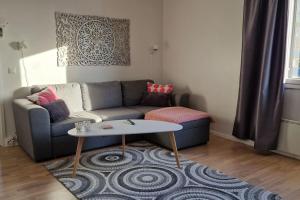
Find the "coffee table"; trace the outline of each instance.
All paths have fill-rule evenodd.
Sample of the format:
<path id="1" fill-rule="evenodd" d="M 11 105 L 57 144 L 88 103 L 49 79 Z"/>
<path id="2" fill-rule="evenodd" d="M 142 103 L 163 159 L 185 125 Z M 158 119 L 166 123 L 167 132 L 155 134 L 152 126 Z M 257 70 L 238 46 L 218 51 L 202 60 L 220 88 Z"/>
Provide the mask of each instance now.
<path id="1" fill-rule="evenodd" d="M 136 125 L 132 125 L 126 120 L 118 120 L 108 121 L 97 123 L 93 123 L 88 131 L 82 132 L 78 131 L 74 128 L 68 131 L 68 134 L 75 137 L 78 137 L 78 142 L 74 162 L 74 166 L 72 176 L 76 176 L 76 173 L 78 165 L 83 144 L 86 137 L 108 136 L 112 136 L 121 135 L 122 137 L 122 152 L 124 157 L 125 149 L 125 135 L 136 134 L 160 133 L 168 133 L 170 142 L 172 146 L 178 168 L 180 168 L 180 162 L 178 157 L 178 153 L 176 144 L 176 140 L 174 135 L 174 131 L 177 131 L 183 128 L 181 125 L 173 123 L 160 121 L 150 120 L 136 119 L 138 120 L 132 120 Z M 108 124 L 112 126 L 112 129 L 102 129 L 101 126 L 105 124 Z"/>

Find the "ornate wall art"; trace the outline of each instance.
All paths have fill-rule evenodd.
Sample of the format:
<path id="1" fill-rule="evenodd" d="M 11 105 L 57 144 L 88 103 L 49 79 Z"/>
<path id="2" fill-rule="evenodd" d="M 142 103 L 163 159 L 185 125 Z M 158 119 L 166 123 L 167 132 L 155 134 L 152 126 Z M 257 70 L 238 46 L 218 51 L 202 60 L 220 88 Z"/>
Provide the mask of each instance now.
<path id="1" fill-rule="evenodd" d="M 113 65 L 126 66 L 130 65 L 129 24 L 129 19 L 119 19 L 104 17 L 63 13 L 55 12 L 56 26 L 56 39 L 58 52 L 57 59 L 58 66 L 106 66 Z"/>

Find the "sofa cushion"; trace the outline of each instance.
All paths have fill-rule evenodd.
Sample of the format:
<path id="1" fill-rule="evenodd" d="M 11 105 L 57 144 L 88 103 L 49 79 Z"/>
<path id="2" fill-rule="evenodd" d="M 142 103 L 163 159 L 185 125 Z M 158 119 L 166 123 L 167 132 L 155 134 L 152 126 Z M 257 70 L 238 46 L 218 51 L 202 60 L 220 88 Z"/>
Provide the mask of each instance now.
<path id="1" fill-rule="evenodd" d="M 64 101 L 61 99 L 59 99 L 53 102 L 43 106 L 49 113 L 50 118 L 51 122 L 56 122 L 64 120 L 68 118 L 70 114 L 70 112 Z"/>
<path id="2" fill-rule="evenodd" d="M 120 107 L 116 108 L 112 108 L 97 110 L 93 111 L 89 111 L 89 112 L 99 116 L 103 121 L 113 120 L 128 119 L 139 119 L 144 117 L 144 113 L 137 111 L 137 110 L 124 107 Z"/>
<path id="3" fill-rule="evenodd" d="M 144 93 L 143 97 L 141 101 L 141 105 L 146 106 L 150 106 L 165 107 L 169 107 L 171 105 L 170 98 L 170 94 L 162 93 L 155 93 L 152 92 L 148 93 Z"/>
<path id="4" fill-rule="evenodd" d="M 83 107 L 86 111 L 96 110 L 101 109 L 114 107 L 118 107 L 122 106 L 122 94 L 120 82 L 116 81 L 111 81 L 113 82 L 92 83 L 85 83 L 81 84 L 82 91 Z"/>
<path id="5" fill-rule="evenodd" d="M 83 111 L 82 95 L 81 90 L 79 83 L 68 83 L 66 84 L 62 84 L 52 85 L 52 87 L 54 87 L 59 98 L 64 100 L 71 113 L 76 112 Z"/>
<path id="6" fill-rule="evenodd" d="M 145 114 L 148 112 L 152 111 L 153 110 L 159 109 L 162 107 L 150 106 L 143 106 L 139 105 L 135 106 L 131 106 L 127 108 L 134 109 Z"/>
<path id="7" fill-rule="evenodd" d="M 192 109 L 183 107 L 166 107 L 168 108 L 163 108 L 156 110 L 151 111 L 147 113 L 146 112 L 145 119 L 148 120 L 152 120 L 165 121 L 174 123 L 178 123 L 178 124 L 191 121 L 202 119 L 210 118 L 209 114 L 208 113 Z"/>
<path id="8" fill-rule="evenodd" d="M 67 135 L 67 131 L 75 127 L 75 123 L 78 122 L 88 120 L 90 120 L 91 119 L 85 118 L 83 118 L 71 117 L 67 119 L 59 122 L 53 123 L 51 125 L 51 135 L 52 137 L 56 137 L 60 136 Z M 90 121 L 94 122 L 94 120 L 92 120 Z"/>
<path id="9" fill-rule="evenodd" d="M 157 93 L 170 94 L 172 93 L 174 88 L 173 84 L 168 84 L 164 85 L 155 83 L 152 83 L 148 82 L 147 85 L 147 92 L 152 93 Z"/>
<path id="10" fill-rule="evenodd" d="M 141 101 L 143 95 L 147 90 L 147 82 L 154 82 L 151 80 L 138 80 L 134 81 L 121 81 L 123 100 L 123 105 L 126 106 L 132 106 L 139 105 Z"/>
<path id="11" fill-rule="evenodd" d="M 55 101 L 59 99 L 59 98 L 56 93 L 55 89 L 53 87 L 49 86 L 38 92 L 32 94 L 28 96 L 27 95 L 27 100 L 28 99 L 33 102 L 39 105 L 46 105 Z"/>

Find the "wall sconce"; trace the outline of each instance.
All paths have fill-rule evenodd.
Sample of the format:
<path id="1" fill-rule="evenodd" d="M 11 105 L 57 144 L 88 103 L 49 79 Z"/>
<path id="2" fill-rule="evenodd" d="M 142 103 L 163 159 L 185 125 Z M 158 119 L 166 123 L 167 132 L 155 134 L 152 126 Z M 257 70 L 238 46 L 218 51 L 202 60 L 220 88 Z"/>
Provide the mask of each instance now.
<path id="1" fill-rule="evenodd" d="M 155 44 L 151 46 L 151 54 L 153 54 L 159 50 L 159 46 L 156 44 Z"/>
<path id="2" fill-rule="evenodd" d="M 9 45 L 12 49 L 16 51 L 20 51 L 21 52 L 22 66 L 24 69 L 25 72 L 26 70 L 26 69 L 24 61 L 24 55 L 23 50 L 27 48 L 27 46 L 25 42 L 26 41 L 13 41 L 9 43 Z M 11 74 L 16 74 L 17 72 L 17 71 L 16 67 L 9 67 L 8 69 L 8 73 Z M 27 75 L 26 77 L 27 84 L 28 86 Z"/>
<path id="3" fill-rule="evenodd" d="M 18 51 L 22 51 L 22 50 L 27 48 L 27 46 L 25 42 L 26 41 L 13 41 L 9 43 L 9 46 L 14 50 Z"/>
<path id="4" fill-rule="evenodd" d="M 3 38 L 4 36 L 4 29 L 8 24 L 8 22 L 7 22 L 2 18 L 0 18 L 0 38 Z"/>

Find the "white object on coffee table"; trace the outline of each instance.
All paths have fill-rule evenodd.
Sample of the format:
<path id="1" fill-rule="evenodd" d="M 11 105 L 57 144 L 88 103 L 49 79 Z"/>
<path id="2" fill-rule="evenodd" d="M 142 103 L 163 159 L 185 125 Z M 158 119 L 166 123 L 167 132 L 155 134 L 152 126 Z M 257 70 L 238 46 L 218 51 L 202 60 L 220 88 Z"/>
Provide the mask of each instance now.
<path id="1" fill-rule="evenodd" d="M 74 161 L 74 165 L 72 177 L 76 176 L 77 167 L 79 162 L 81 151 L 84 141 L 85 137 L 107 136 L 122 135 L 122 141 L 123 157 L 125 152 L 125 135 L 136 134 L 160 133 L 168 133 L 169 135 L 170 142 L 172 146 L 174 154 L 176 159 L 177 167 L 180 168 L 180 165 L 174 132 L 182 129 L 183 127 L 181 125 L 173 123 L 160 121 L 148 120 L 136 119 L 138 120 L 132 120 L 136 125 L 131 125 L 125 120 L 118 120 L 108 121 L 97 123 L 91 124 L 91 125 L 88 131 L 84 132 L 77 131 L 76 128 L 74 128 L 68 131 L 68 134 L 75 137 L 78 137 L 78 141 L 76 153 Z M 102 129 L 101 126 L 105 124 L 108 124 L 112 126 L 112 129 Z"/>

